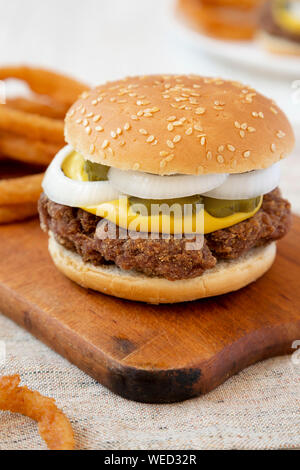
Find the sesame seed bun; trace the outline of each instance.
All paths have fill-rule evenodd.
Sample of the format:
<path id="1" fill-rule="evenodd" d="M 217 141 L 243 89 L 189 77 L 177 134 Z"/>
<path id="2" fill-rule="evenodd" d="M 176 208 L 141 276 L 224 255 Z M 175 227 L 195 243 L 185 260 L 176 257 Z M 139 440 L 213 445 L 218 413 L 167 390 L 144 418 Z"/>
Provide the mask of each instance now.
<path id="1" fill-rule="evenodd" d="M 116 266 L 95 266 L 89 263 L 85 263 L 79 255 L 66 249 L 56 241 L 51 231 L 49 237 L 49 252 L 57 268 L 66 276 L 83 287 L 88 288 L 107 294 L 125 299 L 146 302 L 155 304 L 164 303 L 173 303 L 193 300 L 228 293 L 239 289 L 258 279 L 271 267 L 276 255 L 276 244 L 273 243 L 264 247 L 255 248 L 236 260 L 219 262 L 214 268 L 207 271 L 201 276 L 192 279 L 172 281 L 163 278 L 146 276 L 136 272 L 122 270 Z"/>
<path id="2" fill-rule="evenodd" d="M 250 87 L 236 82 L 195 76 L 185 76 L 158 75 L 129 78 L 105 84 L 83 94 L 67 113 L 65 127 L 65 136 L 68 143 L 88 160 L 125 170 L 131 169 L 160 175 L 179 174 L 237 173 L 266 168 L 291 153 L 294 143 L 294 135 L 290 124 L 285 115 L 274 102 L 260 94 Z"/>

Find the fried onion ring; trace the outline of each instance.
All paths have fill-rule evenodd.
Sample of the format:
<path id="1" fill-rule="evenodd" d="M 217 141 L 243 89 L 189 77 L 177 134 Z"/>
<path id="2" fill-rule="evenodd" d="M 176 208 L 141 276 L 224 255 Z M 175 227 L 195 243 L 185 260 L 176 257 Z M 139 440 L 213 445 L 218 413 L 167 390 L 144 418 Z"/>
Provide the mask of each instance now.
<path id="1" fill-rule="evenodd" d="M 33 203 L 29 203 L 10 205 L 4 205 L 0 206 L 0 224 L 4 224 L 22 221 L 31 217 L 35 216 L 37 213 L 37 202 Z"/>
<path id="2" fill-rule="evenodd" d="M 55 142 L 64 145 L 64 125 L 63 121 L 48 118 L 16 110 L 9 108 L 4 105 L 0 105 L 0 129 L 33 139 L 49 142 Z"/>
<path id="3" fill-rule="evenodd" d="M 0 206 L 5 205 L 11 205 L 27 203 L 37 202 L 38 199 L 42 190 L 41 188 L 41 184 L 44 177 L 44 173 L 40 173 L 40 174 L 25 176 L 17 178 L 5 179 L 0 180 Z"/>
<path id="4" fill-rule="evenodd" d="M 50 163 L 61 147 L 60 144 L 36 140 L 36 141 L 20 136 L 15 135 L 7 132 L 0 132 L 0 153 L 10 158 L 31 164 L 47 166 Z"/>
<path id="5" fill-rule="evenodd" d="M 11 78 L 19 79 L 25 81 L 33 91 L 39 94 L 47 95 L 56 100 L 69 106 L 75 101 L 81 93 L 89 88 L 88 86 L 68 77 L 54 72 L 39 68 L 35 68 L 24 66 L 8 66 L 0 68 L 0 80 Z"/>
<path id="6" fill-rule="evenodd" d="M 47 97 L 43 100 L 37 96 L 34 96 L 34 98 L 28 99 L 29 98 L 20 97 L 7 99 L 5 104 L 9 107 L 14 109 L 28 113 L 35 114 L 55 119 L 59 119 L 63 120 L 69 107 L 61 103 L 53 100 Z"/>
<path id="7" fill-rule="evenodd" d="M 32 391 L 25 386 L 19 386 L 20 377 L 17 375 L 0 378 L 0 409 L 22 414 L 29 417 L 37 422 L 40 435 L 45 441 L 50 450 L 74 450 L 74 435 L 71 425 L 69 421 L 62 411 L 57 408 L 54 399 L 43 396 L 38 391 Z"/>

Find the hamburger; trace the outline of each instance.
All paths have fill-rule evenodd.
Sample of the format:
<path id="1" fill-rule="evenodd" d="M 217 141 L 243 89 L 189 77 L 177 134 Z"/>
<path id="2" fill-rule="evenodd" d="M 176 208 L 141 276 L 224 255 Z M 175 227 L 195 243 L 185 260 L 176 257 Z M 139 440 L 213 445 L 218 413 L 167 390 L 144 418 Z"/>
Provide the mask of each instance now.
<path id="1" fill-rule="evenodd" d="M 261 31 L 259 37 L 264 47 L 271 52 L 281 54 L 300 55 L 300 5 L 298 0 L 277 0 L 268 2 L 263 10 L 260 23 L 261 25 Z"/>
<path id="2" fill-rule="evenodd" d="M 257 30 L 261 6 L 265 3 L 265 0 L 178 0 L 178 12 L 192 27 L 210 36 L 222 39 L 237 40 L 248 40 L 253 38 Z"/>
<path id="3" fill-rule="evenodd" d="M 65 124 L 65 137 L 68 145 L 60 151 L 48 168 L 43 184 L 44 191 L 39 202 L 40 225 L 49 235 L 49 252 L 57 268 L 69 278 L 84 287 L 122 298 L 153 303 L 167 303 L 187 301 L 223 294 L 242 288 L 262 276 L 272 265 L 276 252 L 276 241 L 286 235 L 291 223 L 290 203 L 282 198 L 278 187 L 280 176 L 280 161 L 290 153 L 294 144 L 293 130 L 285 115 L 274 102 L 239 82 L 196 76 L 155 75 L 128 78 L 105 84 L 83 94 L 67 113 Z"/>

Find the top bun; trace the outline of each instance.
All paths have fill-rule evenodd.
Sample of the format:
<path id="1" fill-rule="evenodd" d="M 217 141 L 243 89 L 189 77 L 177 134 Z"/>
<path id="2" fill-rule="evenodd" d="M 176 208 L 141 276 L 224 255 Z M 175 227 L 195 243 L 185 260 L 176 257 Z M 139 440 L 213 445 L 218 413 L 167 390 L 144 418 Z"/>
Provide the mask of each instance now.
<path id="1" fill-rule="evenodd" d="M 249 87 L 237 82 L 197 76 L 154 75 L 128 78 L 119 81 L 111 82 L 84 93 L 68 112 L 66 118 L 65 133 L 66 141 L 88 160 L 125 170 L 131 169 L 160 175 L 179 174 L 236 173 L 266 168 L 291 153 L 294 143 L 293 131 L 287 118 L 274 102 Z"/>

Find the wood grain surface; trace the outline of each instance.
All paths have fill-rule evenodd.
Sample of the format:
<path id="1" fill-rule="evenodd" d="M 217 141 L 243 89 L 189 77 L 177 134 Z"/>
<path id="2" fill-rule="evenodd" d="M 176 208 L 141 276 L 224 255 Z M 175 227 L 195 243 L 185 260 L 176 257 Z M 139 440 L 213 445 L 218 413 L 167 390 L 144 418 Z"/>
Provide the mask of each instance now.
<path id="1" fill-rule="evenodd" d="M 0 227 L 0 310 L 49 346 L 114 392 L 129 399 L 143 402 L 164 403 L 178 401 L 209 392 L 235 373 L 260 360 L 273 356 L 292 352 L 291 346 L 293 341 L 300 338 L 300 294 L 299 290 L 300 270 L 300 218 L 295 217 L 292 232 L 278 244 L 279 252 L 275 263 L 270 271 L 255 283 L 237 292 L 214 298 L 183 304 L 155 306 L 121 300 L 87 290 L 76 285 L 59 273 L 52 263 L 47 251 L 47 236 L 41 232 L 37 219 L 25 223 Z"/>

